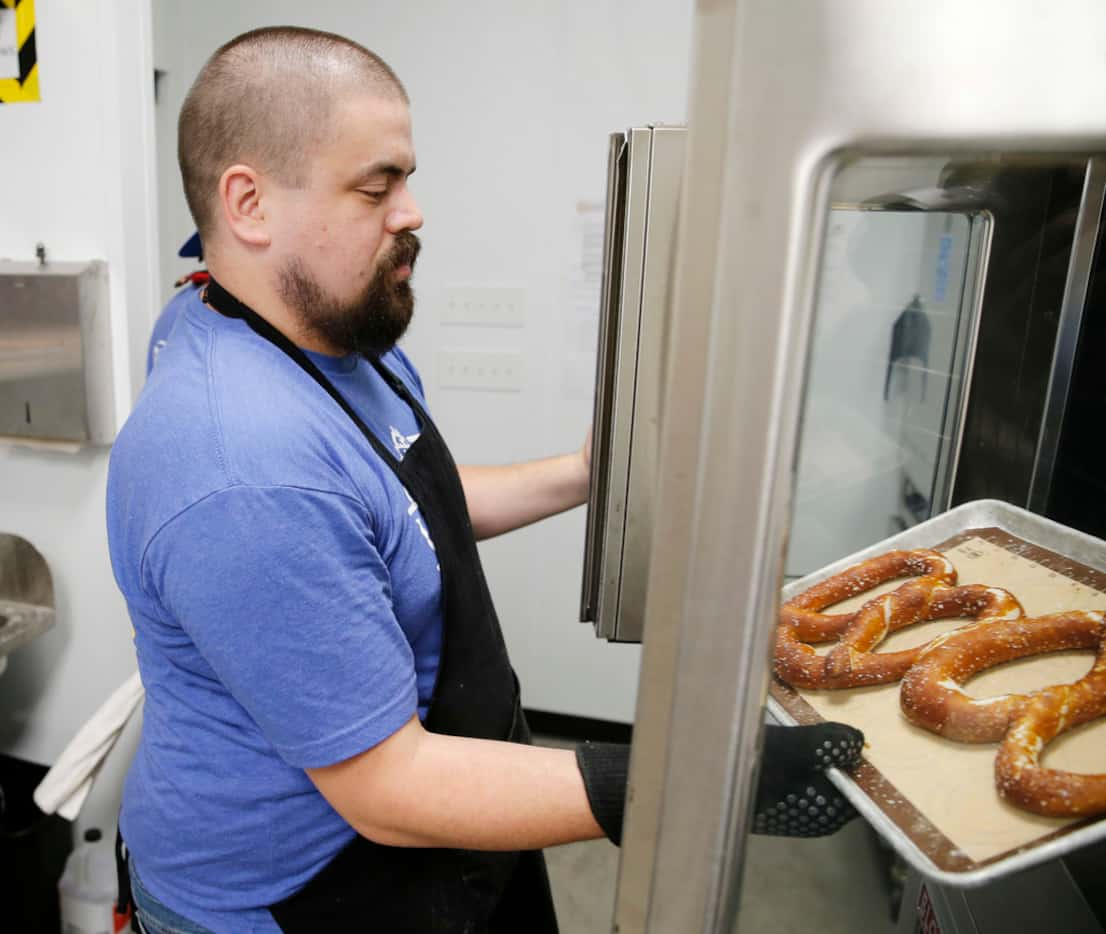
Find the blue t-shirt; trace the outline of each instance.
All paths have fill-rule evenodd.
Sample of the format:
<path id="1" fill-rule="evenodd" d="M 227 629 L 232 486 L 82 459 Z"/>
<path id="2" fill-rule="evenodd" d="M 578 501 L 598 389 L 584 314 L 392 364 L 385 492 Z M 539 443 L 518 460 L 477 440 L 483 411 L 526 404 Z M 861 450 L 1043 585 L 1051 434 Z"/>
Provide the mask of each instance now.
<path id="1" fill-rule="evenodd" d="M 196 296 L 201 290 L 199 286 L 189 283 L 175 293 L 162 310 L 155 324 L 148 344 L 147 353 L 146 370 L 147 376 L 155 364 L 161 352 L 167 345 L 169 335 L 180 313 L 189 302 L 194 301 Z"/>
<path id="2" fill-rule="evenodd" d="M 349 418 L 295 363 L 241 322 L 206 309 L 195 289 L 189 295 L 132 414 L 113 447 L 108 480 L 108 531 L 113 570 L 129 607 L 146 698 L 142 738 L 125 786 L 120 825 L 144 884 L 154 896 L 179 913 L 217 931 L 278 931 L 264 907 L 300 889 L 355 833 L 319 794 L 303 770 L 342 761 L 383 741 L 417 713 L 424 717 L 433 690 L 442 638 L 440 574 L 432 543 L 416 505 Z M 353 355 L 339 358 L 311 355 L 379 439 L 400 459 L 420 431 L 417 419 L 367 361 Z M 421 399 L 421 383 L 406 356 L 393 349 L 382 360 Z"/>

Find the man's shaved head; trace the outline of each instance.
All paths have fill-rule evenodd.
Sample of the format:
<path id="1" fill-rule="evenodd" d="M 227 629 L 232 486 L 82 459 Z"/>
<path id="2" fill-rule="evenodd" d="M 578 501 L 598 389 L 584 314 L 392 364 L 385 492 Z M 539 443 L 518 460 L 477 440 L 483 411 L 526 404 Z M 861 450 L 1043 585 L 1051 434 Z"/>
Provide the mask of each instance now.
<path id="1" fill-rule="evenodd" d="M 399 79 L 384 61 L 358 43 L 334 34 L 296 27 L 271 27 L 249 31 L 219 48 L 206 63 L 182 104 L 178 127 L 178 156 L 186 198 L 202 240 L 207 241 L 214 231 L 219 178 L 229 166 L 241 162 L 270 175 L 286 186 L 299 187 L 313 150 L 329 138 L 334 101 L 340 94 L 366 90 L 407 103 L 407 95 Z"/>

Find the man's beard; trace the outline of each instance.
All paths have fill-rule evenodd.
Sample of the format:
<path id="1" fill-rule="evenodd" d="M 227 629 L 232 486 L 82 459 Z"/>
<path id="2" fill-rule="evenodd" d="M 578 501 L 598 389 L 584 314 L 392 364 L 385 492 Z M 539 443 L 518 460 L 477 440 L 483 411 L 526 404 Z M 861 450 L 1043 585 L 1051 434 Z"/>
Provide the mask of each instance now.
<path id="1" fill-rule="evenodd" d="M 392 249 L 380 259 L 376 270 L 360 295 L 348 302 L 342 302 L 326 292 L 300 259 L 290 260 L 279 272 L 279 293 L 284 302 L 300 316 L 300 320 L 311 334 L 323 338 L 328 344 L 344 353 L 359 353 L 363 355 L 379 355 L 392 348 L 405 332 L 412 318 L 414 297 L 408 278 L 396 279 L 396 271 L 404 265 L 413 268 L 421 244 L 414 233 L 405 231 L 397 235 Z"/>

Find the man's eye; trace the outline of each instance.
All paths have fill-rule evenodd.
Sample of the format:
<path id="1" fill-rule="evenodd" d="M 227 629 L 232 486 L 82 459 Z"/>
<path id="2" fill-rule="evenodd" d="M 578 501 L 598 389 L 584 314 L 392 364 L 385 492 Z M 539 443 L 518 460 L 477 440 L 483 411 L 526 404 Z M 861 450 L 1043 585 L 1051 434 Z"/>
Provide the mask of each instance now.
<path id="1" fill-rule="evenodd" d="M 387 189 L 383 190 L 361 190 L 361 193 L 374 201 L 380 201 L 387 193 Z"/>

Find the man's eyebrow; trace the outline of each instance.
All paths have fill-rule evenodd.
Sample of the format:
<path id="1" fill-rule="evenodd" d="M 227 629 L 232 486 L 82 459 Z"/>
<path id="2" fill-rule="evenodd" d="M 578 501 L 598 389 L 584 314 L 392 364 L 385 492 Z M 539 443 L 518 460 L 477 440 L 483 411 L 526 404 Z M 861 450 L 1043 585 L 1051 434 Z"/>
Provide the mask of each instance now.
<path id="1" fill-rule="evenodd" d="M 354 184 L 363 184 L 378 177 L 383 176 L 399 179 L 403 179 L 414 173 L 416 167 L 412 164 L 409 169 L 390 161 L 382 160 L 364 166 L 358 170 L 353 179 Z"/>

